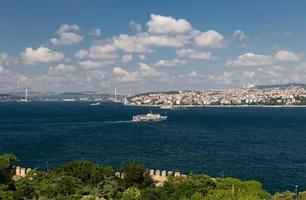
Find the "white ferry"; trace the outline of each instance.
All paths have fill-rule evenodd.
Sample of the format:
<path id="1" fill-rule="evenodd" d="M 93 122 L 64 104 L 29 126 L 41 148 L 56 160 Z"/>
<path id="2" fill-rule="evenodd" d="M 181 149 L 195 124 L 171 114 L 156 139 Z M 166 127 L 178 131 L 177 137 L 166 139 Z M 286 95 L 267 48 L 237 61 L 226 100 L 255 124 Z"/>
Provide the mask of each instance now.
<path id="1" fill-rule="evenodd" d="M 153 114 L 151 110 L 148 114 L 144 115 L 139 115 L 133 116 L 133 119 L 131 119 L 135 122 L 148 121 L 162 121 L 167 120 L 168 116 L 165 115 L 163 116 L 159 114 Z"/>
<path id="2" fill-rule="evenodd" d="M 97 102 L 89 104 L 92 106 L 96 106 L 100 105 L 100 102 Z"/>

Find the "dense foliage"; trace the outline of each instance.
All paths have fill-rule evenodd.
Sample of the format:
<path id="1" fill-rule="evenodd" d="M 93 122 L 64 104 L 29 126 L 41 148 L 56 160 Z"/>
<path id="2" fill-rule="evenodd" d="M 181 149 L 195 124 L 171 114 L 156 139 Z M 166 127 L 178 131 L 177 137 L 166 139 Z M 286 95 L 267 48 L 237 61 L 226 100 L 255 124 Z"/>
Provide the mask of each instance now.
<path id="1" fill-rule="evenodd" d="M 12 181 L 14 164 L 16 166 L 17 158 L 10 154 L 0 155 L 0 200 L 26 200 L 30 199 L 43 200 L 101 200 L 105 199 L 140 200 L 265 200 L 295 200 L 294 193 L 289 192 L 277 193 L 272 196 L 262 188 L 262 185 L 256 181 L 243 181 L 233 178 L 213 178 L 206 175 L 191 174 L 186 177 L 169 177 L 163 186 L 157 187 L 144 166 L 134 160 L 123 163 L 120 172 L 124 173 L 124 178 L 117 178 L 112 168 L 103 166 L 86 161 L 73 161 L 48 172 L 44 172 L 33 170 L 25 177 L 16 182 Z M 299 200 L 306 200 L 306 193 L 299 193 Z"/>

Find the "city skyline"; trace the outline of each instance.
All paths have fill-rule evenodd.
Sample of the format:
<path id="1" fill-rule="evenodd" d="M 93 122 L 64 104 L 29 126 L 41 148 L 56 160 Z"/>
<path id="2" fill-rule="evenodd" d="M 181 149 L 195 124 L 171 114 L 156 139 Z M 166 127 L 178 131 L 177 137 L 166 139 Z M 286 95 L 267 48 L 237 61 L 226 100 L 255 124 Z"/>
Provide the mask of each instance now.
<path id="1" fill-rule="evenodd" d="M 145 2 L 141 1 L 126 2 L 114 1 L 68 1 L 33 2 L 2 1 L 0 8 L 0 24 L 2 28 L 0 34 L 0 92 L 23 91 L 25 87 L 33 91 L 46 92 L 91 91 L 110 93 L 116 88 L 127 93 L 137 93 L 153 91 L 179 90 L 194 89 L 192 90 L 234 88 L 250 83 L 258 85 L 269 84 L 303 83 L 306 78 L 306 67 L 304 38 L 303 33 L 306 28 L 304 10 L 306 3 L 299 1 L 294 2 L 262 1 L 251 2 L 241 1 L 230 2 L 222 1 L 166 1 Z"/>

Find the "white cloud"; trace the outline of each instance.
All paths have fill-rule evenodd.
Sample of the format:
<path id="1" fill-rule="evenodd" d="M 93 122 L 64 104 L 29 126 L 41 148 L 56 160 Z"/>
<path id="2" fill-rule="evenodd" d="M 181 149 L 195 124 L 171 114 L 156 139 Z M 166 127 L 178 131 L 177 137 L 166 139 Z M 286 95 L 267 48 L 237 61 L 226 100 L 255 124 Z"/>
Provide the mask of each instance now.
<path id="1" fill-rule="evenodd" d="M 33 48 L 27 47 L 21 54 L 21 55 L 24 61 L 29 64 L 42 63 L 55 62 L 63 60 L 65 56 L 62 52 L 57 52 L 52 50 L 45 47 L 40 47 L 36 49 L 31 49 Z"/>
<path id="2" fill-rule="evenodd" d="M 101 34 L 101 30 L 98 28 L 94 28 L 96 29 L 92 29 L 89 33 L 90 35 L 95 36 L 100 36 Z"/>
<path id="3" fill-rule="evenodd" d="M 303 55 L 292 52 L 284 50 L 282 50 L 278 51 L 275 55 L 275 59 L 278 61 L 287 61 L 296 62 L 300 60 L 302 56 Z"/>
<path id="4" fill-rule="evenodd" d="M 8 55 L 5 53 L 0 53 L 0 65 L 7 65 L 8 64 L 10 59 Z"/>
<path id="5" fill-rule="evenodd" d="M 239 40 L 240 41 L 244 41 L 248 39 L 248 37 L 245 33 L 244 31 L 239 30 L 235 30 L 233 34 L 233 36 L 234 38 Z"/>
<path id="6" fill-rule="evenodd" d="M 122 60 L 124 63 L 128 63 L 132 61 L 133 59 L 133 58 L 132 54 L 127 54 L 122 56 Z"/>
<path id="7" fill-rule="evenodd" d="M 249 78 L 253 78 L 256 74 L 255 72 L 244 71 L 242 74 L 243 77 L 249 79 Z"/>
<path id="8" fill-rule="evenodd" d="M 103 45 L 94 45 L 90 47 L 88 56 L 93 59 L 117 59 L 118 57 L 118 55 L 116 53 L 115 55 L 116 49 L 113 45 L 109 44 L 105 44 Z"/>
<path id="9" fill-rule="evenodd" d="M 77 51 L 74 56 L 79 59 L 83 59 L 86 58 L 87 54 L 88 56 L 88 51 L 86 50 L 82 50 L 84 49 Z"/>
<path id="10" fill-rule="evenodd" d="M 80 29 L 79 26 L 75 25 L 71 25 L 65 24 L 60 27 L 60 28 L 57 32 L 58 37 L 56 38 L 52 38 L 50 39 L 50 43 L 54 45 L 70 45 L 80 43 L 83 39 L 84 38 L 80 35 L 79 34 Z"/>
<path id="11" fill-rule="evenodd" d="M 139 57 L 140 60 L 146 60 L 146 58 L 147 58 L 145 54 L 140 54 Z"/>
<path id="12" fill-rule="evenodd" d="M 235 80 L 234 73 L 232 72 L 225 72 L 227 71 L 223 72 L 224 73 L 220 75 L 216 75 L 208 74 L 207 77 L 208 81 L 212 82 L 216 84 L 223 84 L 221 85 L 227 84 L 231 84 L 236 81 Z"/>
<path id="13" fill-rule="evenodd" d="M 187 20 L 183 19 L 177 19 L 177 20 L 172 17 L 168 16 L 163 16 L 159 15 L 151 14 L 151 19 L 147 22 L 148 30 L 151 33 L 162 34 L 181 33 L 185 33 L 192 30 L 192 26 L 191 25 Z"/>
<path id="14" fill-rule="evenodd" d="M 80 61 L 79 63 L 82 68 L 87 69 L 94 69 L 104 67 L 110 65 L 114 63 L 115 62 L 111 60 L 95 61 L 90 60 L 86 60 L 84 61 Z"/>
<path id="15" fill-rule="evenodd" d="M 174 36 L 164 35 L 150 35 L 147 33 L 142 32 L 132 36 L 130 36 L 126 34 L 121 34 L 118 36 L 114 36 L 112 39 L 111 45 L 117 49 L 125 52 L 132 53 L 132 52 L 139 53 L 149 53 L 154 51 L 150 48 L 153 46 L 170 47 L 182 47 L 186 41 L 185 42 L 184 38 Z"/>
<path id="16" fill-rule="evenodd" d="M 269 55 L 259 55 L 252 53 L 246 53 L 241 55 L 235 60 L 231 60 L 226 63 L 227 66 L 261 66 L 270 65 L 276 62 L 282 62 L 287 61 L 296 62 L 300 60 L 302 56 L 302 55 L 287 51 L 283 50 L 279 51 L 274 55 L 273 56 Z"/>
<path id="17" fill-rule="evenodd" d="M 142 29 L 141 25 L 134 21 L 130 21 L 129 24 L 130 27 L 137 32 L 141 32 L 142 30 Z"/>
<path id="18" fill-rule="evenodd" d="M 180 57 L 185 57 L 193 59 L 206 60 L 215 60 L 216 58 L 217 57 L 212 56 L 211 52 L 201 51 L 196 50 L 194 49 L 189 48 L 185 49 L 180 49 L 176 51 L 176 54 Z"/>
<path id="19" fill-rule="evenodd" d="M 186 62 L 185 60 L 181 60 L 181 59 L 176 58 L 172 60 L 160 60 L 154 64 L 156 65 L 154 66 L 163 66 L 167 67 L 172 66 L 181 66 L 187 63 Z"/>
<path id="20" fill-rule="evenodd" d="M 122 67 L 114 67 L 113 70 L 113 74 L 115 75 L 115 79 L 119 82 L 132 82 L 137 81 L 139 80 L 138 76 L 138 72 L 133 72 L 131 73 L 127 71 L 127 70 Z"/>
<path id="21" fill-rule="evenodd" d="M 195 42 L 198 47 L 203 47 L 216 48 L 222 48 L 226 46 L 224 37 L 219 33 L 213 30 L 208 30 L 210 31 L 200 33 L 199 35 L 195 37 Z"/>
<path id="22" fill-rule="evenodd" d="M 116 81 L 121 82 L 129 82 L 140 81 L 155 80 L 162 77 L 163 74 L 152 67 L 145 63 L 139 63 L 139 67 L 138 70 L 131 72 L 122 67 L 114 67 L 113 70 L 113 74 Z"/>
<path id="23" fill-rule="evenodd" d="M 116 75 L 129 75 L 129 72 L 125 69 L 121 67 L 114 67 L 113 69 L 113 73 Z"/>
<path id="24" fill-rule="evenodd" d="M 31 79 L 24 75 L 20 73 L 15 73 L 10 71 L 6 69 L 2 66 L 0 66 L 0 92 L 6 92 L 17 91 L 26 87 L 32 86 L 33 82 Z"/>
<path id="25" fill-rule="evenodd" d="M 273 58 L 269 55 L 257 55 L 253 53 L 246 53 L 244 54 L 239 56 L 238 59 L 229 61 L 225 64 L 228 66 L 258 66 L 269 65 L 273 63 Z"/>
<path id="26" fill-rule="evenodd" d="M 161 73 L 156 70 L 152 67 L 151 68 L 148 64 L 144 63 L 139 63 L 139 68 L 140 76 L 149 77 L 157 77 L 161 75 Z"/>
<path id="27" fill-rule="evenodd" d="M 193 70 L 189 75 L 189 76 L 194 77 L 198 77 L 198 75 L 197 71 Z"/>
<path id="28" fill-rule="evenodd" d="M 52 74 L 64 74 L 74 72 L 76 71 L 76 68 L 74 66 L 68 65 L 62 63 L 56 66 L 50 66 L 49 69 L 49 73 Z"/>
<path id="29" fill-rule="evenodd" d="M 97 44 L 90 46 L 89 51 L 82 49 L 76 52 L 74 56 L 79 59 L 83 59 L 87 58 L 99 60 L 114 60 L 119 58 L 119 57 L 116 53 L 116 49 L 113 45 L 109 44 Z"/>
<path id="30" fill-rule="evenodd" d="M 0 66 L 0 76 L 3 72 L 4 74 L 4 67 Z"/>

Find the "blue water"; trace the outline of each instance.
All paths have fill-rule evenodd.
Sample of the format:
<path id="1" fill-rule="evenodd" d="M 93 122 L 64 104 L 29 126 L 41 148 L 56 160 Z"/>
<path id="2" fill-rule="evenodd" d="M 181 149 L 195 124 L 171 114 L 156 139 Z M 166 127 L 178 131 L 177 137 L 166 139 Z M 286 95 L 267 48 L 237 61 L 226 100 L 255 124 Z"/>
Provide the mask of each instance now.
<path id="1" fill-rule="evenodd" d="M 9 152 L 16 154 L 21 161 L 22 166 L 45 169 L 47 161 L 52 168 L 64 163 L 76 159 L 84 159 L 113 166 L 118 169 L 121 162 L 130 158 L 136 158 L 148 167 L 155 169 L 175 170 L 183 172 L 190 172 L 205 173 L 212 176 L 221 176 L 223 171 L 226 176 L 231 176 L 243 179 L 253 179 L 261 181 L 267 190 L 273 192 L 283 190 L 294 190 L 295 185 L 299 184 L 299 189 L 306 189 L 306 108 L 199 108 L 167 111 L 168 121 L 157 123 L 134 123 L 130 121 L 131 117 L 136 114 L 145 114 L 150 108 L 134 107 L 127 107 L 117 104 L 106 103 L 99 106 L 91 106 L 87 103 L 33 103 L 26 104 L 18 103 L 0 103 L 0 153 Z M 152 108 L 153 112 L 165 112 L 156 108 Z"/>

